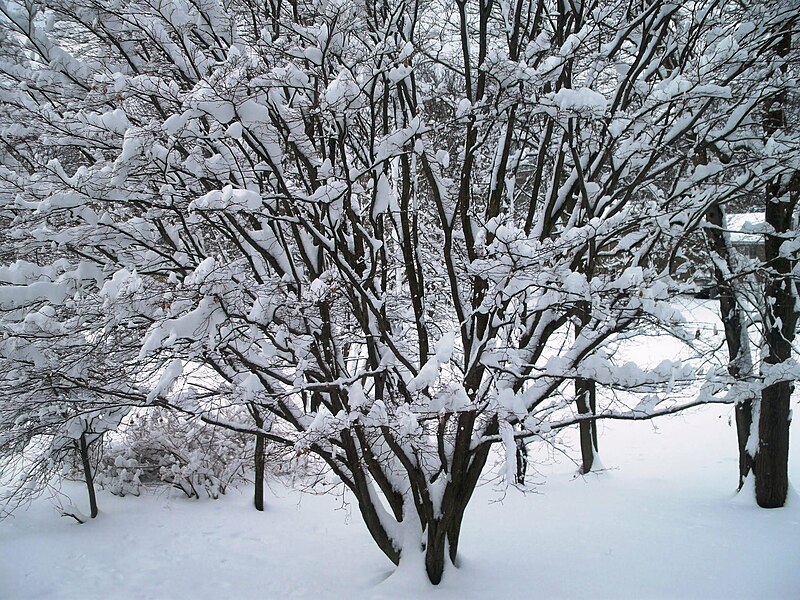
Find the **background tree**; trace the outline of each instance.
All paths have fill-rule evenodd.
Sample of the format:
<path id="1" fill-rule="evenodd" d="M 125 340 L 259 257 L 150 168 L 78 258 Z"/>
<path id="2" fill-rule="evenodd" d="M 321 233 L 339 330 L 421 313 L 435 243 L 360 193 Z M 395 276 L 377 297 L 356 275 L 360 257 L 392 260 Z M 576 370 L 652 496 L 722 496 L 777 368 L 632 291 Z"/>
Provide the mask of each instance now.
<path id="1" fill-rule="evenodd" d="M 764 508 L 783 507 L 788 493 L 788 463 L 790 404 L 795 373 L 775 375 L 774 370 L 783 371 L 792 358 L 792 347 L 798 318 L 797 289 L 793 279 L 793 270 L 797 260 L 796 221 L 794 213 L 800 193 L 800 178 L 797 161 L 797 148 L 793 134 L 796 129 L 787 119 L 788 94 L 783 80 L 788 74 L 788 62 L 792 48 L 792 37 L 797 21 L 788 20 L 779 27 L 775 27 L 772 32 L 775 37 L 776 71 L 773 75 L 778 91 L 766 103 L 763 123 L 768 161 L 776 171 L 767 183 L 765 221 L 770 228 L 765 237 L 765 256 L 768 273 L 765 288 L 764 357 L 761 370 L 765 380 L 758 415 L 758 444 L 753 465 L 757 503 Z M 770 146 L 774 144 L 785 146 L 775 153 Z"/>
<path id="2" fill-rule="evenodd" d="M 733 249 L 726 233 L 725 205 L 712 203 L 705 216 L 705 231 L 712 255 L 729 358 L 728 371 L 736 382 L 732 391 L 736 397 L 736 420 L 739 451 L 739 489 L 752 470 L 756 484 L 756 498 L 759 505 L 767 508 L 784 505 L 788 485 L 789 403 L 796 374 L 792 366 L 792 343 L 797 322 L 796 289 L 791 274 L 795 263 L 797 162 L 798 148 L 792 132 L 796 129 L 787 112 L 794 83 L 790 73 L 796 72 L 791 50 L 792 36 L 798 25 L 798 5 L 782 3 L 775 6 L 768 4 L 745 8 L 733 8 L 741 27 L 762 27 L 764 43 L 760 53 L 762 60 L 750 83 L 749 101 L 760 105 L 762 111 L 741 122 L 739 142 L 722 149 L 714 144 L 701 147 L 694 157 L 698 164 L 707 165 L 712 152 L 720 161 L 739 164 L 738 178 L 752 177 L 756 187 L 757 207 L 765 216 L 765 261 L 762 265 L 741 256 Z M 760 378 L 755 377 L 750 349 L 747 311 L 760 313 L 759 323 L 763 349 Z M 754 270 L 763 283 L 758 297 L 752 298 L 749 288 Z M 719 52 L 739 51 L 738 44 L 730 45 L 728 38 L 718 38 L 714 45 L 724 47 Z M 755 82 L 767 82 L 758 88 Z M 730 202 L 740 204 L 735 197 Z"/>
<path id="3" fill-rule="evenodd" d="M 746 295 L 742 293 L 742 287 L 747 284 L 747 275 L 742 272 L 741 259 L 731 243 L 727 230 L 726 210 L 724 206 L 714 202 L 704 216 L 708 224 L 704 230 L 712 259 L 714 280 L 720 302 L 720 315 L 723 325 L 728 356 L 728 372 L 735 381 L 740 382 L 752 383 L 754 374 L 748 326 L 752 320 L 746 315 L 747 305 Z M 753 416 L 753 404 L 752 391 L 742 390 L 741 397 L 736 400 L 735 413 L 739 458 L 739 476 L 738 489 L 741 490 L 752 467 L 752 458 L 748 445 Z"/>

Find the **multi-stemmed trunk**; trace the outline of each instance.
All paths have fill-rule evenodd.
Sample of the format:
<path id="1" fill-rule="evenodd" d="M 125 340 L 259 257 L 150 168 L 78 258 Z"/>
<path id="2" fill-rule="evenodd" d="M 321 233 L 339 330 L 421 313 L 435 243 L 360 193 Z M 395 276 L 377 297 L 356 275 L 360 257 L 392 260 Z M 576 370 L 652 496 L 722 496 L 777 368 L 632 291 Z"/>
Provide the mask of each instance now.
<path id="1" fill-rule="evenodd" d="M 441 504 L 441 516 L 428 520 L 422 524 L 425 532 L 424 541 L 425 565 L 427 577 L 435 585 L 440 583 L 448 565 L 457 565 L 458 549 L 462 524 L 469 498 L 474 490 L 474 485 L 465 482 L 470 489 L 460 486 L 464 490 L 462 495 L 454 494 L 449 501 L 446 497 Z"/>
<path id="2" fill-rule="evenodd" d="M 454 427 L 456 432 L 451 454 L 442 457 L 446 469 L 433 478 L 416 462 L 387 428 L 383 431 L 386 445 L 406 470 L 410 487 L 403 490 L 395 489 L 383 465 L 377 462 L 363 431 L 351 430 L 355 435 L 343 434 L 342 439 L 345 453 L 354 458 L 345 471 L 341 471 L 341 463 L 329 461 L 355 495 L 361 515 L 372 537 L 387 557 L 398 566 L 403 560 L 422 560 L 428 580 L 435 585 L 440 583 L 448 566 L 457 564 L 460 533 L 466 508 L 476 487 L 489 455 L 490 444 L 483 444 L 473 449 L 471 442 L 476 416 L 474 412 L 458 413 Z M 496 422 L 483 431 L 488 435 L 497 435 L 498 428 Z M 375 485 L 383 492 L 383 500 L 379 499 Z M 361 456 L 352 454 L 361 448 Z M 387 520 L 395 520 L 391 525 Z"/>

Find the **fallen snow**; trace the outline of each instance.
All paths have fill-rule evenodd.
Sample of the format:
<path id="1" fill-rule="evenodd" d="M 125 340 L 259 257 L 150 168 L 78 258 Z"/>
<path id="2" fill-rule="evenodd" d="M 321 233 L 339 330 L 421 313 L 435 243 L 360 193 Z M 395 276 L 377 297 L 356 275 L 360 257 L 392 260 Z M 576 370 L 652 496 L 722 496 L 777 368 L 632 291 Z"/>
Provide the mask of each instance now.
<path id="1" fill-rule="evenodd" d="M 460 569 L 448 572 L 440 589 L 432 590 L 416 568 L 394 571 L 371 541 L 350 498 L 303 495 L 274 482 L 263 514 L 252 510 L 248 493 L 230 493 L 218 501 L 187 500 L 173 494 L 118 498 L 102 491 L 99 496 L 101 517 L 83 526 L 63 517 L 44 499 L 0 526 L 0 597 L 7 599 L 48 598 L 131 598 L 411 598 L 429 594 L 436 598 L 796 598 L 800 593 L 800 499 L 794 493 L 785 509 L 765 511 L 732 493 L 736 482 L 735 430 L 728 422 L 732 412 L 727 407 L 710 407 L 654 423 L 604 423 L 600 429 L 601 457 L 610 470 L 600 475 L 576 476 L 576 465 L 544 446 L 531 452 L 540 483 L 524 493 L 512 488 L 503 493 L 489 483 L 479 488 L 466 517 L 462 537 Z M 794 481 L 800 481 L 800 457 L 795 443 L 791 471 Z M 77 483 L 64 488 L 80 507 L 85 501 Z M 573 456 L 577 441 L 569 435 Z"/>

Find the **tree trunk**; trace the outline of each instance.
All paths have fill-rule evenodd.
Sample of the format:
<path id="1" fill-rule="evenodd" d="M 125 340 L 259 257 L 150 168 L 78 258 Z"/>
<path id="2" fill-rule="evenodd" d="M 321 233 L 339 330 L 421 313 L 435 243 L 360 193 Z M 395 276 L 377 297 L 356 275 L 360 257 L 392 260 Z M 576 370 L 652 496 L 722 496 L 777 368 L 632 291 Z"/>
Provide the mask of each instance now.
<path id="1" fill-rule="evenodd" d="M 264 486 L 265 464 L 264 448 L 265 444 L 265 439 L 263 434 L 256 434 L 255 457 L 255 481 L 254 504 L 257 511 L 264 511 Z"/>
<path id="2" fill-rule="evenodd" d="M 789 407 L 793 384 L 789 382 L 780 382 L 763 390 L 758 431 L 759 437 L 759 444 L 754 463 L 756 496 L 757 504 L 763 508 L 778 508 L 785 504 L 788 488 L 789 414 Z"/>
<path id="3" fill-rule="evenodd" d="M 523 439 L 516 439 L 516 455 L 517 465 L 515 481 L 518 485 L 524 485 L 526 475 L 528 458 L 527 460 L 527 447 Z"/>
<path id="4" fill-rule="evenodd" d="M 724 330 L 729 359 L 728 371 L 734 379 L 744 379 L 752 375 L 752 360 L 744 315 L 739 304 L 735 284 L 725 273 L 736 273 L 730 244 L 724 233 L 725 225 L 725 216 L 723 208 L 715 202 L 706 211 L 706 220 L 711 226 L 703 230 L 712 255 L 714 281 L 719 292 L 720 316 Z M 747 449 L 752 422 L 753 401 L 748 399 L 737 403 L 735 412 L 739 457 L 739 472 L 738 489 L 741 489 L 752 468 L 753 458 Z M 708 162 L 705 150 L 696 154 L 704 164 Z"/>
<path id="5" fill-rule="evenodd" d="M 764 342 L 766 346 L 764 366 L 773 366 L 790 360 L 797 319 L 797 312 L 791 275 L 794 261 L 785 256 L 781 256 L 780 248 L 784 240 L 782 234 L 791 229 L 794 200 L 790 201 L 782 194 L 779 182 L 775 182 L 769 186 L 766 211 L 766 222 L 774 228 L 775 234 L 766 235 L 766 261 L 771 271 L 765 290 Z M 782 507 L 785 503 L 788 487 L 788 461 L 790 410 L 790 400 L 794 385 L 789 381 L 781 381 L 762 390 L 758 427 L 759 441 L 754 463 L 756 483 L 756 499 L 759 506 L 766 508 Z"/>
<path id="6" fill-rule="evenodd" d="M 264 511 L 264 487 L 265 465 L 265 436 L 257 432 L 256 437 L 254 464 L 254 483 L 255 487 L 254 494 L 254 505 L 257 511 Z M 254 418 L 257 428 L 262 429 L 264 425 L 264 420 L 256 406 L 252 404 L 251 411 Z"/>
<path id="7" fill-rule="evenodd" d="M 476 487 L 489 455 L 491 446 L 487 445 L 476 451 L 462 480 L 462 484 L 455 494 L 455 506 L 450 509 L 452 515 L 446 530 L 449 554 L 452 564 L 457 565 L 457 558 L 460 536 L 460 532 L 467 506 Z"/>
<path id="8" fill-rule="evenodd" d="M 587 420 L 579 422 L 580 434 L 580 441 L 582 461 L 580 473 L 585 474 L 591 472 L 594 462 L 595 454 L 597 450 L 597 433 L 595 420 Z M 589 414 L 593 415 L 596 414 L 596 385 L 595 381 L 581 378 L 576 380 L 575 386 L 576 390 L 576 402 L 579 415 Z"/>
<path id="9" fill-rule="evenodd" d="M 91 518 L 96 518 L 98 511 L 97 503 L 88 451 L 89 445 L 86 440 L 86 435 L 84 432 L 79 439 L 79 448 L 84 474 L 85 481 L 87 488 L 89 498 L 90 510 L 90 514 Z"/>
<path id="10" fill-rule="evenodd" d="M 798 315 L 792 277 L 794 258 L 780 252 L 786 238 L 785 234 L 793 229 L 793 212 L 798 197 L 788 177 L 777 176 L 767 185 L 765 220 L 774 232 L 766 234 L 765 247 L 765 258 L 768 269 L 768 278 L 765 288 L 764 342 L 765 348 L 763 364 L 770 366 L 781 364 L 791 359 L 792 347 Z M 756 498 L 758 505 L 764 508 L 782 507 L 785 503 L 788 489 L 788 459 L 790 412 L 789 406 L 794 383 L 790 381 L 780 381 L 762 390 L 758 427 L 759 442 L 754 463 Z M 765 133 L 769 138 L 787 125 L 785 111 L 788 98 L 784 91 L 769 100 L 765 109 L 764 124 Z M 782 33 L 777 50 L 779 56 L 785 57 L 791 49 L 791 28 L 788 24 Z"/>
<path id="11" fill-rule="evenodd" d="M 430 581 L 433 585 L 437 585 L 441 582 L 444 572 L 446 556 L 446 531 L 440 520 L 436 520 L 432 523 L 428 523 L 427 528 L 427 536 L 425 550 L 425 562 L 426 572 Z"/>
<path id="12" fill-rule="evenodd" d="M 447 562 L 456 566 L 460 532 L 465 512 L 474 487 L 472 483 L 471 472 L 462 488 L 463 492 L 450 495 L 448 499 L 444 500 L 441 507 L 442 517 L 425 524 L 426 531 L 425 558 L 426 572 L 432 584 L 438 585 L 441 581 Z"/>
<path id="13" fill-rule="evenodd" d="M 598 447 L 596 419 L 589 419 L 579 423 L 581 455 L 582 459 L 580 474 L 586 474 L 591 472 Z M 590 379 L 578 378 L 575 383 L 576 404 L 579 415 L 596 414 L 596 382 Z M 577 305 L 579 324 L 576 328 L 576 336 L 580 334 L 583 327 L 589 323 L 591 316 L 591 304 L 586 301 L 580 301 Z"/>
<path id="14" fill-rule="evenodd" d="M 739 455 L 739 473 L 738 490 L 742 490 L 745 480 L 752 470 L 753 466 L 753 457 L 747 449 L 753 420 L 753 401 L 749 399 L 737 402 L 735 409 L 735 418 L 736 424 Z"/>

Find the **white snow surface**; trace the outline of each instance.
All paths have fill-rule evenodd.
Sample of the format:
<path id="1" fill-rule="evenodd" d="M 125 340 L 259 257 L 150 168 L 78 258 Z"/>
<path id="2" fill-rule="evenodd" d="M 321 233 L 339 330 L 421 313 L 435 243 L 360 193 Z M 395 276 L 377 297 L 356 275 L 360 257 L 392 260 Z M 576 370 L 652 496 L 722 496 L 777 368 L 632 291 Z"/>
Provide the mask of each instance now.
<path id="1" fill-rule="evenodd" d="M 604 421 L 599 426 L 600 457 L 606 470 L 596 475 L 576 476 L 579 451 L 576 431 L 565 431 L 560 449 L 530 443 L 529 484 L 525 491 L 499 483 L 504 469 L 503 447 L 499 448 L 467 511 L 461 536 L 459 568 L 449 568 L 441 585 L 433 588 L 425 579 L 420 555 L 411 556 L 396 570 L 370 539 L 351 494 L 318 496 L 293 490 L 279 480 L 270 480 L 265 513 L 253 510 L 249 488 L 230 492 L 220 500 L 189 500 L 175 492 L 157 491 L 138 497 L 121 498 L 99 492 L 100 517 L 84 525 L 63 517 L 45 497 L 0 523 L 0 599 L 281 599 L 468 599 L 472 598 L 709 599 L 791 599 L 800 598 L 800 496 L 792 490 L 786 508 L 769 510 L 756 508 L 750 488 L 737 495 L 736 437 L 732 406 L 707 406 L 651 422 Z M 789 478 L 797 485 L 800 480 L 800 424 L 793 423 Z M 660 338 L 645 338 L 635 343 L 657 361 L 672 350 Z M 715 336 L 710 302 L 692 315 L 706 336 Z M 62 489 L 78 507 L 86 513 L 85 492 L 77 482 Z"/>
<path id="2" fill-rule="evenodd" d="M 190 500 L 162 492 L 137 498 L 99 493 L 100 517 L 84 526 L 63 517 L 44 499 L 0 525 L 0 597 L 7 599 L 272 598 L 638 598 L 797 598 L 800 594 L 800 498 L 793 492 L 786 508 L 768 511 L 757 508 L 749 497 L 736 496 L 735 430 L 728 423 L 732 411 L 726 407 L 709 407 L 654 423 L 604 423 L 600 429 L 601 456 L 608 470 L 600 475 L 576 476 L 576 465 L 544 447 L 531 451 L 539 474 L 527 494 L 511 488 L 502 492 L 489 483 L 479 488 L 467 512 L 462 535 L 460 568 L 448 571 L 438 589 L 424 581 L 419 564 L 403 566 L 396 572 L 375 546 L 361 522 L 352 498 L 301 494 L 273 481 L 264 514 L 251 507 L 249 491 L 233 492 L 219 500 Z M 791 477 L 800 482 L 800 453 L 796 442 L 792 451 Z M 80 507 L 86 502 L 77 483 L 64 489 Z M 800 427 L 794 426 L 794 440 L 800 436 Z"/>

